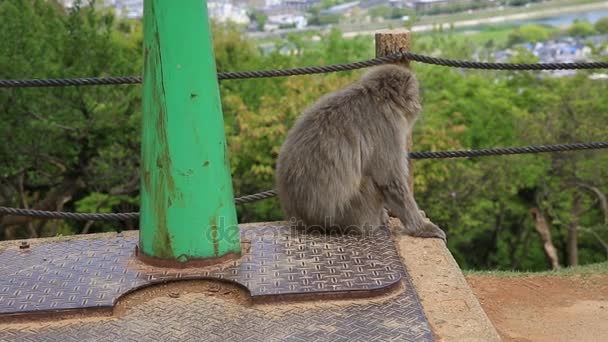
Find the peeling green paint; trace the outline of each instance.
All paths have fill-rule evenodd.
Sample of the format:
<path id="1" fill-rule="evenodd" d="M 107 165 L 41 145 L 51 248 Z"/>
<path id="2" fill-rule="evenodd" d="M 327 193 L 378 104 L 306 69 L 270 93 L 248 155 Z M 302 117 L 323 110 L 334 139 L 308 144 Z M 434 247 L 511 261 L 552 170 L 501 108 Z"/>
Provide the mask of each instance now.
<path id="1" fill-rule="evenodd" d="M 213 253 L 215 256 L 219 256 L 219 242 L 218 235 L 217 218 L 213 217 L 215 218 L 211 218 L 209 223 L 209 227 L 211 231 L 211 236 L 213 247 Z"/>
<path id="2" fill-rule="evenodd" d="M 142 178 L 140 232 L 140 250 L 144 255 L 182 262 L 222 256 L 231 253 L 240 253 L 240 241 L 229 241 L 221 237 L 238 235 L 238 228 L 224 131 L 224 126 L 205 0 L 180 0 L 178 7 L 171 0 L 144 0 L 144 89 L 142 143 Z"/>

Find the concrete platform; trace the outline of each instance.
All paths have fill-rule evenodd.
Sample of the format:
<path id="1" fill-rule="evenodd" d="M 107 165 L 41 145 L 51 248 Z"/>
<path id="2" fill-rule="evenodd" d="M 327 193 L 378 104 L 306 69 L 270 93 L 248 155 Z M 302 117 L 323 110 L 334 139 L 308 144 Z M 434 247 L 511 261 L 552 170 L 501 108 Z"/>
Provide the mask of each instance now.
<path id="1" fill-rule="evenodd" d="M 292 236 L 279 222 L 241 225 L 242 240 L 252 244 L 241 260 L 206 269 L 159 269 L 138 263 L 131 254 L 137 241 L 137 231 L 120 234 L 101 234 L 79 237 L 30 240 L 28 249 L 19 249 L 17 242 L 0 242 L 0 341 L 92 340 L 127 340 L 266 341 L 369 341 L 498 340 L 498 336 L 470 291 L 447 249 L 437 240 L 424 240 L 393 236 L 387 228 L 367 237 Z M 406 262 L 407 269 L 398 261 Z"/>
<path id="2" fill-rule="evenodd" d="M 444 243 L 436 239 L 423 239 L 397 234 L 393 234 L 401 257 L 413 285 L 421 301 L 425 314 L 438 341 L 501 341 L 500 336 L 481 306 L 477 298 L 469 286 L 458 265 Z M 397 220 L 391 218 L 391 225 L 394 231 L 399 225 Z"/>

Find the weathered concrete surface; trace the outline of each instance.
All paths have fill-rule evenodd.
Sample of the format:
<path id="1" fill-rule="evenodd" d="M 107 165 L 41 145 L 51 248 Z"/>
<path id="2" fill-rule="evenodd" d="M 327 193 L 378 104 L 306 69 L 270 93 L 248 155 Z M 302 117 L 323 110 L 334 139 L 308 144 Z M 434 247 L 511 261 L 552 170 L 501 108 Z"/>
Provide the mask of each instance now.
<path id="1" fill-rule="evenodd" d="M 465 279 L 458 265 L 444 243 L 437 239 L 427 239 L 415 238 L 398 234 L 394 235 L 402 260 L 410 276 L 437 341 L 502 341 L 499 335 L 473 293 Z M 400 221 L 391 218 L 391 227 L 393 232 Z"/>

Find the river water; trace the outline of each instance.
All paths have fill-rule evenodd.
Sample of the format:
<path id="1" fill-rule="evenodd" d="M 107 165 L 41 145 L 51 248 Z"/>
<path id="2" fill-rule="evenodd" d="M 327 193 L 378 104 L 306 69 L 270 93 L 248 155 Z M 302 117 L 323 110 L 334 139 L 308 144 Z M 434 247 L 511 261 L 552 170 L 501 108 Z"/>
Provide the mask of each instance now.
<path id="1" fill-rule="evenodd" d="M 608 17 L 608 9 L 603 9 L 597 10 L 575 12 L 571 12 L 560 15 L 517 20 L 509 20 L 497 25 L 506 25 L 510 27 L 518 27 L 523 25 L 532 24 L 551 26 L 555 27 L 571 25 L 575 20 L 586 20 L 593 24 L 603 17 Z M 495 27 L 497 24 L 482 23 L 474 26 L 456 28 L 455 31 L 460 32 L 479 32 L 485 29 Z"/>
<path id="2" fill-rule="evenodd" d="M 576 19 L 582 20 L 586 20 L 592 23 L 597 22 L 600 18 L 604 17 L 608 17 L 608 9 L 603 10 L 598 10 L 583 12 L 573 13 L 569 13 L 557 16 L 553 16 L 544 18 L 538 18 L 514 21 L 509 23 L 518 26 L 528 24 L 534 24 L 554 26 L 556 27 L 559 26 L 569 25 L 573 23 Z"/>

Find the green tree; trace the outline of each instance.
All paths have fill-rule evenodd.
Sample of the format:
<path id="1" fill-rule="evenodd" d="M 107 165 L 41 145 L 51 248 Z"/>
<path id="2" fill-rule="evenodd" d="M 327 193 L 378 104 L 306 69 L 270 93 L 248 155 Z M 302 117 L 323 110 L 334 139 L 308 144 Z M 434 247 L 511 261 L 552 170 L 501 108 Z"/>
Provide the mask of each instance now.
<path id="1" fill-rule="evenodd" d="M 551 29 L 538 25 L 531 24 L 529 25 L 524 25 L 514 30 L 509 34 L 507 42 L 507 46 L 512 46 L 516 44 L 525 43 L 534 43 L 543 41 L 548 40 L 552 33 Z"/>
<path id="2" fill-rule="evenodd" d="M 248 14 L 250 20 L 256 22 L 258 30 L 263 30 L 264 26 L 268 19 L 268 17 L 264 12 L 257 10 L 251 10 Z"/>
<path id="3" fill-rule="evenodd" d="M 589 22 L 585 20 L 578 20 L 578 19 L 574 21 L 574 22 L 568 29 L 567 31 L 568 35 L 575 37 L 584 37 L 592 35 L 596 33 L 594 26 Z"/>
<path id="4" fill-rule="evenodd" d="M 608 32 L 608 17 L 603 17 L 596 22 L 594 26 L 596 31 L 601 34 L 607 34 Z"/>
<path id="5" fill-rule="evenodd" d="M 77 87 L 17 89 L 0 92 L 0 134 L 5 142 L 0 149 L 1 200 L 5 205 L 30 207 L 49 210 L 67 209 L 73 210 L 75 202 L 87 197 L 92 192 L 102 192 L 113 196 L 136 195 L 138 190 L 139 131 L 139 94 L 135 86 L 118 87 Z M 140 41 L 140 37 L 116 31 L 116 21 L 111 13 L 98 12 L 91 6 L 83 6 L 77 1 L 67 15 L 62 6 L 54 1 L 7 0 L 0 3 L 0 37 L 4 40 L 0 52 L 0 78 L 71 77 L 139 74 L 141 70 L 141 44 L 131 44 L 130 40 Z M 15 227 L 26 224 L 30 236 L 53 234 L 58 231 L 78 232 L 83 228 L 76 223 L 62 223 L 64 228 L 56 226 L 47 227 L 28 218 L 16 217 L 3 217 L 0 222 L 7 237 L 15 236 Z M 98 229 L 114 229 L 107 225 L 100 225 Z M 121 209 L 128 208 L 129 202 L 121 203 Z M 23 231 L 17 231 L 16 236 L 23 236 Z"/>
<path id="6" fill-rule="evenodd" d="M 384 5 L 386 6 L 379 6 L 371 8 L 368 10 L 368 14 L 373 18 L 383 18 L 387 19 L 391 17 L 392 12 L 392 8 L 389 6 Z"/>

